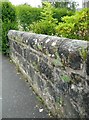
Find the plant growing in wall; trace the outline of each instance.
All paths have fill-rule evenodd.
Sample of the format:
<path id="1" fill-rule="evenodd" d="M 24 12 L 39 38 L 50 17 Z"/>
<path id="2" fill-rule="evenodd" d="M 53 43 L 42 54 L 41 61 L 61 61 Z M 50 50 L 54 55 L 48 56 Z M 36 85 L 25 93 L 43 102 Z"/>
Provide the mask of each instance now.
<path id="1" fill-rule="evenodd" d="M 38 43 L 37 46 L 40 51 L 42 51 L 42 45 Z"/>
<path id="2" fill-rule="evenodd" d="M 59 57 L 58 52 L 55 52 L 55 57 L 57 58 L 53 59 L 52 64 L 57 67 L 59 66 L 63 66 L 62 61 L 61 63 L 61 58 Z"/>
<path id="3" fill-rule="evenodd" d="M 61 79 L 66 82 L 69 82 L 70 81 L 70 77 L 68 75 L 64 74 L 61 76 Z"/>
<path id="4" fill-rule="evenodd" d="M 82 68 L 83 70 L 83 72 L 86 76 L 86 63 L 88 52 L 88 50 L 83 48 L 83 46 L 80 51 L 79 49 L 79 52 L 82 58 L 83 62 Z"/>
<path id="5" fill-rule="evenodd" d="M 59 105 L 60 106 L 62 106 L 63 102 L 63 100 L 61 96 L 59 97 L 58 98 L 57 96 L 56 101 Z"/>
<path id="6" fill-rule="evenodd" d="M 79 50 L 79 52 L 84 62 L 85 60 L 86 62 L 88 51 L 88 50 L 83 48 L 83 46 L 81 50 Z"/>

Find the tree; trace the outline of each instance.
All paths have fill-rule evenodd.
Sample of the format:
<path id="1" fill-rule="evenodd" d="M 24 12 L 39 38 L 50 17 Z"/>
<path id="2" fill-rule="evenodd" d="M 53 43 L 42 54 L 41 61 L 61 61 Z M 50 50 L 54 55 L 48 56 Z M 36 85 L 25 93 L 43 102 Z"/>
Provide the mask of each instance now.
<path id="1" fill-rule="evenodd" d="M 53 18 L 55 18 L 59 21 L 57 22 L 62 22 L 62 19 L 61 18 L 65 16 L 70 16 L 74 14 L 75 12 L 71 10 L 69 10 L 66 8 L 53 8 Z"/>
<path id="2" fill-rule="evenodd" d="M 9 41 L 7 35 L 9 30 L 12 29 L 17 29 L 16 17 L 16 13 L 15 8 L 10 2 L 1 2 L 3 3 L 0 2 L 2 9 L 2 17 L 1 22 L 2 20 L 2 51 L 4 54 L 8 54 L 9 50 Z"/>
<path id="3" fill-rule="evenodd" d="M 53 5 L 52 7 L 51 3 L 47 2 L 43 2 L 43 9 L 41 13 L 41 18 L 42 22 L 44 20 L 50 21 L 48 22 L 53 22 L 57 23 L 57 19 L 53 18 Z"/>
<path id="4" fill-rule="evenodd" d="M 43 5 L 43 9 L 41 13 L 41 20 L 37 22 L 34 22 L 34 23 L 30 25 L 30 30 L 33 30 L 33 32 L 44 34 L 52 35 L 55 34 L 55 28 L 57 21 L 57 19 L 53 18 L 53 5 L 52 7 L 51 3 L 47 2 L 44 2 Z"/>
<path id="5" fill-rule="evenodd" d="M 20 5 L 16 7 L 17 11 L 17 15 L 19 22 L 20 26 L 22 26 L 23 30 L 28 31 L 29 31 L 29 25 L 33 23 L 31 22 L 35 22 L 39 20 L 40 20 L 40 18 L 41 8 L 33 8 L 29 5 L 27 4 L 23 4 L 25 5 Z"/>
<path id="6" fill-rule="evenodd" d="M 75 11 L 77 6 L 79 5 L 74 1 L 72 0 L 71 1 L 67 0 L 61 0 L 57 2 L 55 2 L 53 3 L 54 7 L 59 8 L 65 8 Z"/>

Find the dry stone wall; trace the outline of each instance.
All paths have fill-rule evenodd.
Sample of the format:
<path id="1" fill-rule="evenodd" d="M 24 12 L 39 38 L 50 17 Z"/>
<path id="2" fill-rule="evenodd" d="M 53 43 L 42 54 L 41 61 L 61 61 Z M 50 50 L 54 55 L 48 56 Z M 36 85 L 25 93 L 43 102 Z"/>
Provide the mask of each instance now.
<path id="1" fill-rule="evenodd" d="M 85 118 L 89 117 L 89 75 L 89 61 L 88 63 L 89 57 L 88 50 L 87 52 L 88 46 L 88 42 L 80 40 L 75 40 L 53 36 L 51 36 L 39 34 L 24 32 L 12 30 L 11 29 L 8 33 L 8 37 L 10 42 L 10 55 L 12 59 L 19 68 L 35 91 L 44 101 L 48 108 L 56 117 L 63 118 Z M 88 59 L 86 62 L 86 58 Z"/>

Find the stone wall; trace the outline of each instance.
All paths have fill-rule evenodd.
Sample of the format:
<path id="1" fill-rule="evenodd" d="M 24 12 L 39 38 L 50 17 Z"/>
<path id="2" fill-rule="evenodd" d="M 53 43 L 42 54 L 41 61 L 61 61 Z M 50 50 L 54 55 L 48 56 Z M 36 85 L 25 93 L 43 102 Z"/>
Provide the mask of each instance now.
<path id="1" fill-rule="evenodd" d="M 89 71 L 88 66 L 89 68 L 89 62 L 87 61 L 86 60 L 86 56 L 89 60 L 87 49 L 87 46 L 88 42 L 80 40 L 75 40 L 53 36 L 51 36 L 39 34 L 24 32 L 16 31 L 11 29 L 8 33 L 8 37 L 10 41 L 10 55 L 12 59 L 19 68 L 20 70 L 24 75 L 35 91 L 44 101 L 48 108 L 56 117 L 67 118 L 80 118 L 89 117 L 89 77 L 87 74 Z"/>

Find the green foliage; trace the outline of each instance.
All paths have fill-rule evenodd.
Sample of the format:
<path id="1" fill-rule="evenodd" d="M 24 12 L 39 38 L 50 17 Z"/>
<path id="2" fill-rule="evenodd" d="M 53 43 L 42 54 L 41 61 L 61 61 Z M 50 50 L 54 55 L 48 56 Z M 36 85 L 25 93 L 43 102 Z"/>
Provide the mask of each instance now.
<path id="1" fill-rule="evenodd" d="M 38 44 L 37 46 L 40 51 L 42 51 L 42 45 Z"/>
<path id="2" fill-rule="evenodd" d="M 57 19 L 53 18 L 53 11 L 52 10 L 53 8 L 49 2 L 44 2 L 43 5 L 44 3 L 43 9 L 41 13 L 41 20 L 38 22 L 34 22 L 34 23 L 30 25 L 30 30 L 32 30 L 34 32 L 43 34 L 54 35 L 55 33 L 55 28 L 57 21 Z"/>
<path id="3" fill-rule="evenodd" d="M 29 27 L 28 27 L 32 22 L 36 22 L 36 21 L 40 20 L 40 18 L 41 8 L 33 8 L 29 5 L 25 4 L 24 5 L 20 5 L 16 7 L 18 20 L 20 25 L 21 27 L 22 25 L 23 30 L 28 31 L 29 29 Z"/>
<path id="4" fill-rule="evenodd" d="M 79 52 L 84 62 L 85 61 L 86 61 L 88 53 L 88 50 L 83 48 L 80 50 L 79 51 Z"/>
<path id="5" fill-rule="evenodd" d="M 55 52 L 55 57 L 57 58 L 53 60 L 52 64 L 57 67 L 59 66 L 63 66 L 62 61 L 61 63 L 61 58 L 59 57 L 58 52 Z"/>
<path id="6" fill-rule="evenodd" d="M 62 19 L 61 18 L 65 16 L 70 16 L 74 14 L 75 12 L 72 11 L 67 9 L 68 8 L 53 8 L 53 18 L 55 18 L 59 21 L 57 22 L 62 22 Z"/>
<path id="7" fill-rule="evenodd" d="M 59 21 L 59 24 L 56 28 L 56 32 L 58 36 L 69 37 L 67 38 L 77 39 L 88 40 L 89 42 L 89 34 L 88 36 L 89 30 L 89 9 L 87 8 L 84 9 L 80 11 L 75 13 L 75 15 L 70 16 L 66 16 L 62 18 L 62 21 L 64 22 L 60 23 Z"/>
<path id="8" fill-rule="evenodd" d="M 46 21 L 40 21 L 35 23 L 34 21 L 34 23 L 30 25 L 30 30 L 31 30 L 36 33 L 40 34 L 44 34 L 51 35 L 55 34 L 55 24 L 45 20 Z"/>
<path id="9" fill-rule="evenodd" d="M 17 29 L 16 16 L 15 9 L 13 5 L 9 2 L 2 2 L 1 4 L 0 2 L 2 9 L 2 51 L 5 55 L 6 54 L 9 52 L 9 43 L 7 35 L 9 30 L 12 29 Z"/>
<path id="10" fill-rule="evenodd" d="M 41 16 L 41 19 L 39 21 L 35 22 L 32 23 L 29 28 L 30 30 L 36 33 L 41 34 L 55 35 L 56 34 L 55 27 L 57 26 L 58 22 L 62 22 L 61 18 L 64 16 L 68 15 L 69 16 L 73 15 L 75 13 L 73 11 L 69 10 L 66 8 L 55 8 L 50 4 L 52 3 L 47 2 L 43 2 L 43 6 L 41 14 L 40 18 Z"/>
<path id="11" fill-rule="evenodd" d="M 57 23 L 57 20 L 53 18 L 53 8 L 51 4 L 52 3 L 46 2 L 44 2 L 43 5 L 43 9 L 41 13 L 41 20 L 43 20 L 41 21 L 46 20 L 52 23 L 52 22 Z"/>
<path id="12" fill-rule="evenodd" d="M 61 76 L 61 79 L 66 82 L 69 82 L 70 81 L 70 77 L 69 76 L 64 74 L 65 75 Z"/>
<path id="13" fill-rule="evenodd" d="M 56 101 L 59 105 L 62 105 L 63 104 L 63 100 L 62 97 L 58 97 L 57 96 Z"/>

